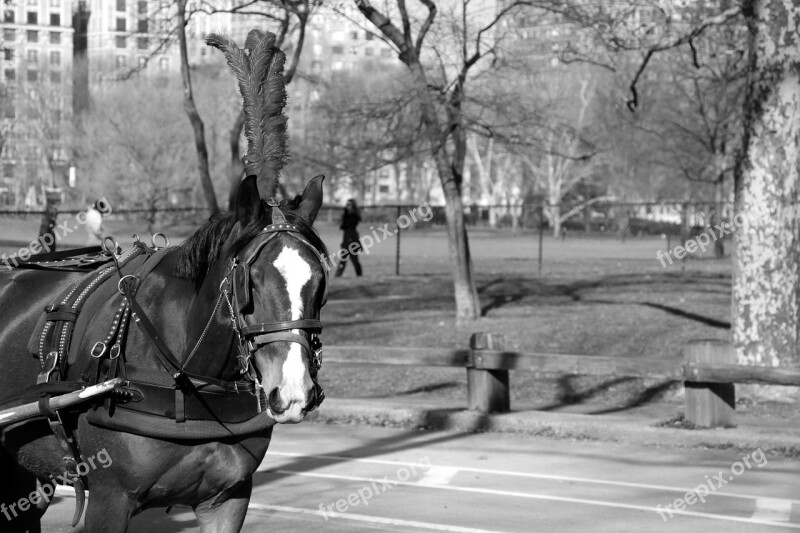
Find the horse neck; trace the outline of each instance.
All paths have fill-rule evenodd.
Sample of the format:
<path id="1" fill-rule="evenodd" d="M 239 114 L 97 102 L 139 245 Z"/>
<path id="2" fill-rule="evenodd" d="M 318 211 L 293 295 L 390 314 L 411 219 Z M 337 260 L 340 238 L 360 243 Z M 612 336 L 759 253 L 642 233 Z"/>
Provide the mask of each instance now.
<path id="1" fill-rule="evenodd" d="M 198 290 L 190 282 L 179 279 L 174 275 L 174 263 L 165 261 L 163 266 L 159 265 L 157 272 L 162 279 L 153 307 L 155 313 L 160 314 L 161 331 L 173 331 L 176 338 L 174 355 L 183 363 L 197 347 L 187 368 L 191 373 L 224 379 L 235 377 L 236 350 L 230 318 L 230 311 L 224 297 L 220 299 L 221 293 L 220 286 L 226 275 L 228 261 L 221 259 L 212 264 Z"/>

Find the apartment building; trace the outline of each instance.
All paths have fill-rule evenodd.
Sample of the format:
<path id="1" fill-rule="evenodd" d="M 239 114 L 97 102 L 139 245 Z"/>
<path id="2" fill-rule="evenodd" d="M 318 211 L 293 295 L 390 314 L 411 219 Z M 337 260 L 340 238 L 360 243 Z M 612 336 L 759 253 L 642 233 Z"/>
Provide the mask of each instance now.
<path id="1" fill-rule="evenodd" d="M 3 10 L 0 26 L 2 56 L 0 70 L 0 142 L 0 205 L 39 204 L 45 186 L 58 186 L 68 178 L 68 151 L 63 139 L 63 131 L 70 122 L 72 98 L 72 0 L 15 0 Z"/>

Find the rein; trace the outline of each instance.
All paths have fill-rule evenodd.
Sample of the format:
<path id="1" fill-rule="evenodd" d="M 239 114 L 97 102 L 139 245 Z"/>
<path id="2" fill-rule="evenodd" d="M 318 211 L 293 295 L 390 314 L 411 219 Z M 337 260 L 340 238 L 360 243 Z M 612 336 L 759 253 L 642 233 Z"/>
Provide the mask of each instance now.
<path id="1" fill-rule="evenodd" d="M 323 326 L 319 319 L 313 318 L 252 324 L 248 324 L 243 312 L 250 303 L 250 269 L 266 245 L 280 234 L 286 234 L 318 254 L 317 250 L 303 235 L 296 225 L 287 223 L 276 202 L 272 203 L 272 223 L 259 232 L 243 252 L 245 259 L 240 262 L 238 256 L 232 259 L 226 274 L 219 287 L 220 294 L 204 329 L 187 358 L 181 363 L 173 355 L 136 299 L 136 293 L 143 280 L 156 265 L 151 263 L 145 274 L 128 275 L 121 278 L 118 285 L 119 291 L 123 296 L 132 317 L 144 335 L 162 366 L 171 376 L 180 391 L 190 391 L 207 384 L 217 385 L 227 390 L 238 391 L 240 382 L 230 382 L 188 373 L 187 367 L 200 348 L 224 300 L 230 313 L 232 329 L 238 342 L 240 373 L 246 377 L 246 384 L 256 387 L 260 414 L 263 391 L 259 371 L 250 361 L 260 347 L 277 342 L 297 343 L 305 350 L 309 358 L 309 369 L 314 385 L 315 400 L 305 411 L 310 412 L 319 407 L 326 396 L 315 379 L 322 365 L 322 344 L 319 338 Z M 327 296 L 327 282 L 326 278 L 324 303 Z"/>

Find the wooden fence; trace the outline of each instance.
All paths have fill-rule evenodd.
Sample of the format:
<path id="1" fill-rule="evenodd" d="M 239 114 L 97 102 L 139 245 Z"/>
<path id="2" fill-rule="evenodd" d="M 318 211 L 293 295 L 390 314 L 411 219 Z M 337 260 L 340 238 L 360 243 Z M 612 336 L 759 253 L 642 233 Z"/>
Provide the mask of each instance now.
<path id="1" fill-rule="evenodd" d="M 466 368 L 468 376 L 468 405 L 470 409 L 491 413 L 510 411 L 509 370 L 532 372 L 541 377 L 555 377 L 567 375 L 585 375 L 682 381 L 686 388 L 686 419 L 699 427 L 721 427 L 733 425 L 735 414 L 735 383 L 794 386 L 800 386 L 800 369 L 785 369 L 737 365 L 734 348 L 725 341 L 694 341 L 683 349 L 683 362 L 666 361 L 650 359 L 576 355 L 519 353 L 505 350 L 505 340 L 500 334 L 476 333 L 471 336 L 469 348 L 459 349 L 433 348 L 399 348 L 364 346 L 338 346 L 326 347 L 324 357 L 326 363 L 377 365 L 432 366 Z"/>

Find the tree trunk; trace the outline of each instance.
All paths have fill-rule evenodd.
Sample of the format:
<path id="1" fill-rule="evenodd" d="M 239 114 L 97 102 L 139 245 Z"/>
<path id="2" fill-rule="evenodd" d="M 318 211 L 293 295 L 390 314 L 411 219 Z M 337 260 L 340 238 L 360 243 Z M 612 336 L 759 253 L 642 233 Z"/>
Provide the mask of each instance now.
<path id="1" fill-rule="evenodd" d="M 724 187 L 724 173 L 721 172 L 714 184 L 715 203 L 713 211 L 714 215 L 711 219 L 712 228 L 717 225 L 722 223 Z M 714 241 L 714 250 L 716 258 L 724 258 L 724 238 L 719 238 Z"/>
<path id="2" fill-rule="evenodd" d="M 177 4 L 178 18 L 177 22 L 178 28 L 182 78 L 184 90 L 184 107 L 193 129 L 198 160 L 198 167 L 201 184 L 207 206 L 212 213 L 218 211 L 218 206 L 209 168 L 207 147 L 205 138 L 204 125 L 195 105 L 189 68 L 185 28 L 186 24 L 185 10 L 186 0 L 178 0 Z"/>
<path id="3" fill-rule="evenodd" d="M 243 108 L 237 116 L 229 135 L 229 142 L 231 154 L 231 168 L 228 207 L 229 211 L 233 211 L 235 208 L 236 197 L 244 169 L 240 152 L 240 138 L 244 127 L 245 119 L 244 110 Z"/>
<path id="4" fill-rule="evenodd" d="M 745 127 L 742 152 L 737 161 L 735 181 L 737 214 L 733 222 L 737 251 L 734 266 L 733 301 L 733 337 L 740 363 L 773 366 L 797 366 L 800 361 L 800 241 L 800 221 L 798 217 L 800 138 L 800 63 L 800 40 L 797 23 L 800 18 L 800 2 L 753 0 L 748 3 L 752 11 L 747 13 L 750 32 L 750 75 L 745 107 Z"/>
<path id="5" fill-rule="evenodd" d="M 452 176 L 452 170 L 445 154 L 441 152 L 436 155 L 436 160 L 445 198 L 445 210 L 448 227 L 448 244 L 449 256 L 453 274 L 454 291 L 457 315 L 458 322 L 474 320 L 480 316 L 480 303 L 473 275 L 473 267 L 464 217 L 464 208 L 460 190 Z"/>

